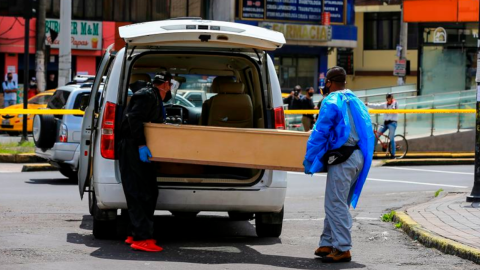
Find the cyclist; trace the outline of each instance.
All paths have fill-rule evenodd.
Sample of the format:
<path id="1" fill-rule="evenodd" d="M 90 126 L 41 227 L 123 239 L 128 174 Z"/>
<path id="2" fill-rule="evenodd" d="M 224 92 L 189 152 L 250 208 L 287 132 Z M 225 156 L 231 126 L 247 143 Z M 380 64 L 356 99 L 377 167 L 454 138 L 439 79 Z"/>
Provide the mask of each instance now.
<path id="1" fill-rule="evenodd" d="M 390 114 L 386 113 L 384 116 L 384 125 L 379 129 L 379 133 L 382 134 L 388 129 L 389 131 L 389 136 L 391 144 L 391 158 L 394 159 L 396 150 L 395 142 L 394 138 L 396 129 L 397 128 L 398 114 Z M 382 103 L 365 103 L 369 108 L 376 109 L 391 109 L 393 110 L 398 109 L 398 102 L 394 99 L 392 94 L 386 94 L 386 102 Z M 378 142 L 378 136 L 375 136 L 375 147 Z"/>

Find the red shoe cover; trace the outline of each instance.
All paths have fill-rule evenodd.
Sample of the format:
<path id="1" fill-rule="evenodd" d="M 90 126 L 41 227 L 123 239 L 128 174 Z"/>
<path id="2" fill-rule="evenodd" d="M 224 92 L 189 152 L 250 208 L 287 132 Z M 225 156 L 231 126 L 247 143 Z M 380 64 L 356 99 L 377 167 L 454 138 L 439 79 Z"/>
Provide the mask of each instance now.
<path id="1" fill-rule="evenodd" d="M 134 241 L 134 240 L 133 236 L 128 236 L 126 240 L 125 241 L 126 244 L 131 245 Z"/>
<path id="2" fill-rule="evenodd" d="M 145 251 L 150 252 L 159 252 L 163 250 L 164 249 L 158 246 L 153 242 L 155 240 L 153 239 L 147 239 L 149 240 L 135 241 L 133 242 L 131 246 L 132 249 L 137 250 Z"/>

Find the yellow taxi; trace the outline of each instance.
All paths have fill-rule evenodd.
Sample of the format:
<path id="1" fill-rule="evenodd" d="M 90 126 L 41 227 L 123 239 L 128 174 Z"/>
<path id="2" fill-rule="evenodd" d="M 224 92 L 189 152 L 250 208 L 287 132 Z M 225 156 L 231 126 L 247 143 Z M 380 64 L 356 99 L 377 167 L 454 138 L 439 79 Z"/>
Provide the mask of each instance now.
<path id="1" fill-rule="evenodd" d="M 0 115 L 0 131 L 6 132 L 10 135 L 18 135 L 23 129 L 23 115 L 4 114 L 6 115 Z M 46 108 L 48 103 L 52 97 L 56 89 L 52 89 L 36 95 L 28 100 L 28 109 L 35 109 Z M 32 133 L 34 115 L 27 115 L 27 131 Z M 4 108 L 7 109 L 23 109 L 23 104 L 17 104 Z"/>

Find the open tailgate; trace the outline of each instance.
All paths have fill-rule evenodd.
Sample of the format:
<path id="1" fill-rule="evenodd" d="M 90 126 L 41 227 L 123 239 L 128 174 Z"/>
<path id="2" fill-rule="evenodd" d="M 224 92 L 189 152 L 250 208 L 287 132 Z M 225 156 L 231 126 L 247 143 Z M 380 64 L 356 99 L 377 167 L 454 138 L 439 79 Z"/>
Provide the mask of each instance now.
<path id="1" fill-rule="evenodd" d="M 271 51 L 282 47 L 286 42 L 283 34 L 278 32 L 259 27 L 236 23 L 218 21 L 198 20 L 165 20 L 163 21 L 158 21 L 135 24 L 124 26 L 119 28 L 120 37 L 124 39 L 129 46 L 177 46 L 215 48 L 224 48 L 255 49 Z"/>

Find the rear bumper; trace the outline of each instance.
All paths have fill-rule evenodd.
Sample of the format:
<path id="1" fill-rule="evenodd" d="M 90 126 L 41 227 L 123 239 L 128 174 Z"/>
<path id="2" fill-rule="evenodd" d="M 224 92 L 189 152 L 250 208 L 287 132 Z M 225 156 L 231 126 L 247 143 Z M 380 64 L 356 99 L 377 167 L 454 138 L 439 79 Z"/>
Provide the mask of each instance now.
<path id="1" fill-rule="evenodd" d="M 53 166 L 59 167 L 62 165 L 68 165 L 71 169 L 76 171 L 78 169 L 79 149 L 79 143 L 55 143 L 54 147 L 44 152 L 36 147 L 35 153 L 38 156 L 48 160 Z"/>
<path id="2" fill-rule="evenodd" d="M 208 189 L 182 188 L 160 188 L 156 209 L 158 210 L 181 211 L 217 211 L 222 212 L 231 211 L 254 212 L 278 212 L 282 209 L 285 199 L 286 191 L 286 187 L 278 188 L 267 187 L 257 188 L 253 187 L 242 189 Z M 123 188 L 121 184 L 105 184 L 95 183 L 95 187 L 98 205 L 102 209 L 127 209 Z"/>

